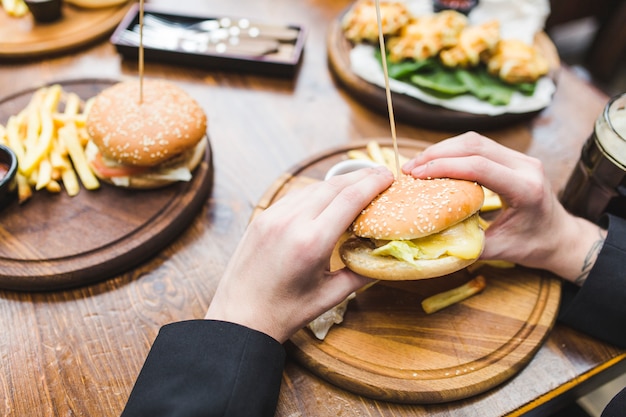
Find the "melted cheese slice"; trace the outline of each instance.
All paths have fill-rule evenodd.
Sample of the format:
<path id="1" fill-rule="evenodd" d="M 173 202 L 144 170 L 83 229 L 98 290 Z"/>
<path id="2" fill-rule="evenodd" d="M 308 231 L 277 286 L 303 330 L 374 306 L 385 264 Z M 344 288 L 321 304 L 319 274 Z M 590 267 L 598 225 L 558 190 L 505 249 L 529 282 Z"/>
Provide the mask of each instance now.
<path id="1" fill-rule="evenodd" d="M 436 259 L 445 256 L 454 256 L 463 259 L 474 259 L 478 257 L 482 250 L 483 232 L 479 222 L 479 216 L 476 214 L 462 222 L 443 231 L 429 236 L 417 239 L 403 241 L 399 240 L 389 241 L 382 241 L 382 245 L 373 250 L 372 254 L 378 256 L 392 256 L 399 260 L 414 264 L 417 260 L 432 259 Z"/>

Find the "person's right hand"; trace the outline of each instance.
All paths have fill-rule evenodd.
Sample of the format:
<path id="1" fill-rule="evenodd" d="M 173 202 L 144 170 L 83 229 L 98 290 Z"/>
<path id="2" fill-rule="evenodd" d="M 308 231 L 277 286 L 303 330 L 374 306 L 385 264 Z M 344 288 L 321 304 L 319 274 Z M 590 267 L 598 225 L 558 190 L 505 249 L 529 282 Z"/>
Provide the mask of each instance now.
<path id="1" fill-rule="evenodd" d="M 570 281 L 582 283 L 595 259 L 604 239 L 606 232 L 587 220 L 570 215 L 559 202 L 545 175 L 541 161 L 501 145 L 490 139 L 473 132 L 469 132 L 428 147 L 425 151 L 404 165 L 403 172 L 418 178 L 448 177 L 475 181 L 500 195 L 505 207 L 486 232 L 486 243 L 482 258 L 489 259 L 507 260 L 524 266 L 547 269 Z"/>
<path id="2" fill-rule="evenodd" d="M 290 192 L 257 216 L 251 223 L 232 257 L 220 282 L 205 318 L 234 322 L 265 333 L 282 343 L 312 320 L 344 300 L 348 295 L 372 281 L 345 268 L 331 272 L 330 267 L 331 254 L 337 242 L 363 208 L 375 197 L 393 182 L 393 174 L 383 167 L 365 169 L 333 177 L 327 180 Z"/>

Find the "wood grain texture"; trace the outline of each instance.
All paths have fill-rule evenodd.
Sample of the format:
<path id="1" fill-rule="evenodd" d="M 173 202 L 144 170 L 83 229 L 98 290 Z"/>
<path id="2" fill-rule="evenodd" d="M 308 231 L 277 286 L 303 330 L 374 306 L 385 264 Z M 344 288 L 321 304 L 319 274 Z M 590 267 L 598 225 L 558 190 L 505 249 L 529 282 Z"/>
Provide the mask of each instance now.
<path id="1" fill-rule="evenodd" d="M 308 158 L 331 149 L 360 143 L 365 138 L 390 136 L 388 118 L 360 104 L 337 83 L 328 69 L 326 38 L 330 25 L 353 0 L 322 0 L 299 2 L 288 0 L 239 0 L 235 1 L 151 0 L 151 4 L 184 13 L 255 17 L 270 22 L 302 24 L 308 31 L 302 65 L 296 78 L 286 80 L 156 63 L 145 65 L 146 76 L 165 78 L 190 90 L 208 115 L 214 170 L 214 186 L 210 197 L 179 236 L 144 262 L 109 279 L 76 288 L 44 292 L 0 290 L 0 358 L 0 416 L 34 416 L 118 417 L 160 326 L 170 322 L 203 317 L 226 266 L 255 209 L 270 186 Z M 626 370 L 626 352 L 557 323 L 530 362 L 514 376 L 486 392 L 462 400 L 435 404 L 403 404 L 360 396 L 320 378 L 292 358 L 287 360 L 276 416 L 409 417 L 451 417 L 547 416 L 564 402 L 600 385 L 608 378 Z M 489 131 L 488 135 L 504 145 L 541 160 L 554 191 L 563 185 L 608 97 L 579 78 L 566 67 L 559 74 L 559 85 L 552 104 L 535 118 Z M 102 40 L 87 48 L 79 48 L 71 54 L 0 65 L 0 93 L 3 97 L 43 84 L 86 77 L 118 79 L 137 76 L 137 62 L 121 59 L 109 42 Z M 460 131 L 451 127 L 445 132 L 399 122 L 398 136 L 433 143 Z"/>
<path id="2" fill-rule="evenodd" d="M 16 290 L 49 290 L 81 285 L 114 276 L 140 263 L 164 247 L 188 225 L 211 193 L 213 174 L 210 143 L 204 158 L 190 182 L 180 183 L 154 190 L 129 190 L 102 183 L 100 189 L 93 191 L 82 189 L 76 197 L 70 197 L 63 191 L 56 195 L 44 191 L 36 192 L 30 200 L 20 205 L 15 201 L 3 208 L 0 220 L 0 235 L 4 244 L 0 247 L 0 288 Z M 75 80 L 61 83 L 64 91 L 77 93 L 84 101 L 115 82 L 108 80 Z M 9 117 L 16 114 L 28 104 L 34 90 L 27 90 L 0 101 L 0 124 L 5 124 Z"/>
<path id="3" fill-rule="evenodd" d="M 62 16 L 60 20 L 44 24 L 36 23 L 30 14 L 20 18 L 10 17 L 0 9 L 0 57 L 4 60 L 16 58 L 20 59 L 38 57 L 66 51 L 85 45 L 112 32 L 127 12 L 132 2 L 127 2 L 117 6 L 94 9 L 85 9 L 76 7 L 67 3 L 62 4 Z"/>
<path id="4" fill-rule="evenodd" d="M 494 116 L 456 111 L 442 107 L 426 103 L 407 95 L 401 94 L 393 94 L 394 113 L 397 120 L 429 128 L 447 130 L 451 128 L 464 130 L 491 129 L 518 123 L 535 117 L 541 110 L 524 113 L 506 113 Z M 329 66 L 340 84 L 363 105 L 383 114 L 387 112 L 386 92 L 383 88 L 365 81 L 352 71 L 349 55 L 353 45 L 343 34 L 340 18 L 332 22 L 327 36 L 327 43 Z M 558 53 L 548 36 L 543 33 L 539 33 L 536 38 L 536 44 L 544 53 L 551 65 L 550 77 L 556 80 L 560 65 Z"/>
<path id="5" fill-rule="evenodd" d="M 290 339 L 289 352 L 302 365 L 325 380 L 352 392 L 374 399 L 404 403 L 439 403 L 463 399 L 491 389 L 514 375 L 532 359 L 554 324 L 560 300 L 560 281 L 546 273 L 523 268 L 503 269 L 483 267 L 476 272 L 485 276 L 488 284 L 483 292 L 447 309 L 431 315 L 424 313 L 419 303 L 428 296 L 457 287 L 473 277 L 465 270 L 440 278 L 410 282 L 381 282 L 357 295 L 349 304 L 342 324 L 333 326 L 325 339 L 321 342 L 307 329 L 301 330 Z M 284 194 L 323 178 L 324 171 L 346 157 L 348 149 L 366 152 L 365 143 L 338 148 L 310 158 L 276 181 L 261 200 L 258 209 L 267 208 Z M 420 141 L 401 139 L 399 145 L 400 154 L 412 156 L 428 145 Z M 391 140 L 376 138 L 380 146 L 392 147 Z"/>

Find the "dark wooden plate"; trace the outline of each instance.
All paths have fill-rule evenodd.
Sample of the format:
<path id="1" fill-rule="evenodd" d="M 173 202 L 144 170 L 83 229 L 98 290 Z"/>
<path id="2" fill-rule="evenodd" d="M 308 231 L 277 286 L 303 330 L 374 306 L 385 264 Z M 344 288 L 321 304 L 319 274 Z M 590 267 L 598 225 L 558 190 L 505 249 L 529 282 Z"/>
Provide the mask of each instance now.
<path id="1" fill-rule="evenodd" d="M 209 196 L 212 188 L 213 172 L 210 145 L 204 159 L 196 170 L 192 180 L 187 183 L 178 183 L 160 189 L 135 191 L 102 184 L 100 190 L 90 191 L 82 189 L 76 197 L 68 197 L 66 193 L 51 194 L 46 191 L 36 191 L 30 201 L 20 205 L 15 200 L 0 210 L 0 288 L 15 290 L 50 290 L 83 285 L 108 278 L 129 269 L 150 257 L 167 245 L 190 224 Z M 76 92 L 83 99 L 91 97 L 116 81 L 108 80 L 74 80 L 60 83 L 66 91 Z M 15 114 L 25 107 L 35 89 L 19 93 L 0 101 L 0 123 L 5 124 L 9 116 Z"/>
<path id="2" fill-rule="evenodd" d="M 113 30 L 126 14 L 133 2 L 127 2 L 120 5 L 111 7 L 94 9 L 82 9 L 66 3 L 62 5 L 62 18 L 52 23 L 44 24 L 36 24 L 30 14 L 20 18 L 9 17 L 4 11 L 0 9 L 0 58 L 11 59 L 22 59 L 64 52 L 81 46 L 100 38 L 113 31 Z"/>
<path id="3" fill-rule="evenodd" d="M 426 103 L 408 95 L 400 94 L 392 94 L 392 99 L 395 118 L 399 121 L 423 127 L 441 130 L 454 130 L 458 131 L 494 129 L 508 125 L 525 121 L 537 115 L 542 109 L 536 111 L 524 113 L 506 113 L 494 116 L 457 111 Z M 361 104 L 379 113 L 387 114 L 388 110 L 385 90 L 362 79 L 351 70 L 350 57 L 350 51 L 353 46 L 351 42 L 345 38 L 341 25 L 341 17 L 331 22 L 327 35 L 327 50 L 329 66 L 338 83 Z M 548 59 L 551 65 L 550 77 L 556 81 L 560 64 L 558 52 L 546 34 L 539 32 L 536 38 L 536 44 Z"/>
<path id="4" fill-rule="evenodd" d="M 324 341 L 320 341 L 306 328 L 293 335 L 287 346 L 291 355 L 305 367 L 322 378 L 346 390 L 375 399 L 405 403 L 437 403 L 463 399 L 488 390 L 512 377 L 528 363 L 544 341 L 555 322 L 560 298 L 560 280 L 545 272 L 517 267 L 510 269 L 484 267 L 478 270 L 487 279 L 487 287 L 482 293 L 431 315 L 424 314 L 420 304 L 424 297 L 461 285 L 473 276 L 465 270 L 445 277 L 409 282 L 381 282 L 359 294 L 350 302 L 342 324 L 333 326 Z M 257 212 L 265 209 L 290 189 L 301 187 L 321 179 L 329 167 L 341 160 L 349 149 L 364 149 L 365 144 L 355 144 L 331 150 L 303 162 L 278 179 L 259 202 Z M 400 140 L 399 150 L 409 157 L 429 144 L 415 140 Z M 391 146 L 389 142 L 379 140 L 380 144 Z"/>

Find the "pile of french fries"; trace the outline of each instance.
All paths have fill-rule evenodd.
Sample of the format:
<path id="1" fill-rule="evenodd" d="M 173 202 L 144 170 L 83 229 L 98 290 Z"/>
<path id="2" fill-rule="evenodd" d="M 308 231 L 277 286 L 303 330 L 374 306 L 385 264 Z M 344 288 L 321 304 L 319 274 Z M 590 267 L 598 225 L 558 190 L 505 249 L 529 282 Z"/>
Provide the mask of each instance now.
<path id="1" fill-rule="evenodd" d="M 85 189 L 94 190 L 100 188 L 100 183 L 89 166 L 85 153 L 85 147 L 89 139 L 85 126 L 86 116 L 93 99 L 84 102 L 76 93 L 64 91 L 60 85 L 56 84 L 46 87 L 41 87 L 35 91 L 26 107 L 17 114 L 9 117 L 6 126 L 0 125 L 0 142 L 8 146 L 16 153 L 18 160 L 17 186 L 19 203 L 25 203 L 32 195 L 34 190 L 46 190 L 53 193 L 60 193 L 63 187 L 69 196 L 76 196 L 80 190 L 79 178 Z"/>
<path id="2" fill-rule="evenodd" d="M 373 140 L 367 143 L 365 152 L 360 150 L 349 150 L 347 153 L 349 159 L 363 159 L 370 160 L 378 164 L 385 166 L 396 175 L 398 174 L 397 169 L 397 163 L 394 149 L 391 147 L 381 147 L 377 141 Z M 402 154 L 398 154 L 398 160 L 400 167 L 410 159 Z"/>
<path id="3" fill-rule="evenodd" d="M 1 0 L 2 7 L 9 16 L 14 17 L 23 17 L 29 12 L 28 8 L 23 0 Z"/>

